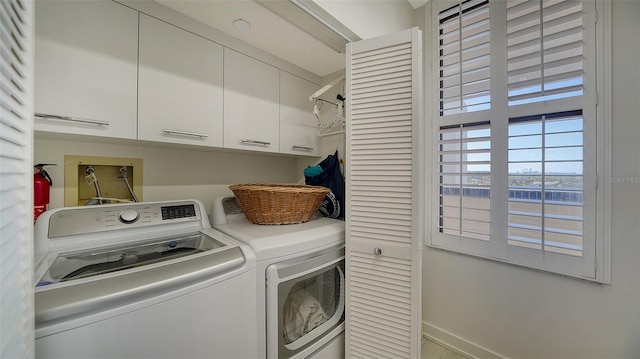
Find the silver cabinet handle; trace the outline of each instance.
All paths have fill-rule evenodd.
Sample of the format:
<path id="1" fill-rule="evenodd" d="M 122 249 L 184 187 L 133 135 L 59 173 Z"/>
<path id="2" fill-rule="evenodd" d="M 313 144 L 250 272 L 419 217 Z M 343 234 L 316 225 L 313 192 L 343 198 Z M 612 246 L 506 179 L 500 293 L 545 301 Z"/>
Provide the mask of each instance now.
<path id="1" fill-rule="evenodd" d="M 310 152 L 314 150 L 315 149 L 311 147 L 301 146 L 293 145 L 292 148 L 294 150 L 296 150 Z"/>
<path id="2" fill-rule="evenodd" d="M 108 121 L 89 119 L 80 118 L 76 117 L 65 116 L 53 115 L 49 114 L 35 113 L 34 116 L 41 119 L 49 119 L 65 121 L 94 125 L 103 126 L 108 126 L 110 125 Z"/>
<path id="3" fill-rule="evenodd" d="M 243 144 L 256 145 L 268 146 L 271 145 L 271 142 L 263 141 L 248 139 L 241 139 L 241 143 Z"/>
<path id="4" fill-rule="evenodd" d="M 382 249 L 378 247 L 374 248 L 373 252 L 374 254 L 379 256 L 382 255 Z"/>
<path id="5" fill-rule="evenodd" d="M 185 131 L 170 129 L 163 129 L 163 133 L 173 135 L 178 135 L 190 137 L 205 138 L 209 137 L 208 136 L 207 134 L 198 133 Z"/>

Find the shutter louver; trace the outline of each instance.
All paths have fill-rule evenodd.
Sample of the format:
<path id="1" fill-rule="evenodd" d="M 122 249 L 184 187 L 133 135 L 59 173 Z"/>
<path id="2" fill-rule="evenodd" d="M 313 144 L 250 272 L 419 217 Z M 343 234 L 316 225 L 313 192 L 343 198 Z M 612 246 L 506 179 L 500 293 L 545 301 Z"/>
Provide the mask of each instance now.
<path id="1" fill-rule="evenodd" d="M 20 0 L 3 0 L 0 5 L 0 186 L 0 294 L 0 358 L 24 358 L 33 357 L 33 323 L 32 269 L 33 255 L 32 249 L 33 205 L 30 186 L 33 174 L 32 165 L 32 127 L 33 119 L 31 83 L 33 70 L 32 63 L 32 2 L 24 2 Z"/>
<path id="2" fill-rule="evenodd" d="M 489 4 L 487 0 L 468 0 L 441 12 L 438 17 L 439 45 L 439 81 L 440 103 L 440 116 L 484 110 L 490 108 L 490 45 Z"/>
<path id="3" fill-rule="evenodd" d="M 583 94 L 583 29 L 582 1 L 552 0 L 520 0 L 507 2 L 507 47 L 508 67 L 508 96 L 509 106 L 555 99 L 579 96 Z"/>
<path id="4" fill-rule="evenodd" d="M 416 170 L 419 166 L 417 149 L 418 85 L 421 62 L 417 56 L 418 29 L 414 29 L 349 45 L 350 56 L 347 71 L 349 89 L 347 113 L 347 249 L 347 358 L 413 358 L 419 356 L 420 344 L 420 285 L 419 281 L 421 241 L 417 231 L 418 181 Z"/>

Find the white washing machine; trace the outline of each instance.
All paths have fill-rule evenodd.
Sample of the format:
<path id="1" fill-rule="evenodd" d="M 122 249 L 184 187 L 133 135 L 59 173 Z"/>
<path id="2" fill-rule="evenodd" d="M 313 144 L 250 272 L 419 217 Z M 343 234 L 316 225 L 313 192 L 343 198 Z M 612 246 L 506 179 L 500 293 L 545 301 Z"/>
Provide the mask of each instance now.
<path id="1" fill-rule="evenodd" d="M 256 255 L 257 264 L 256 279 L 258 324 L 257 331 L 259 358 L 344 358 L 344 311 L 345 301 L 344 250 L 345 222 L 315 215 L 308 223 L 285 225 L 257 225 L 247 221 L 234 197 L 223 197 L 215 199 L 211 213 L 213 227 L 249 245 Z"/>
<path id="2" fill-rule="evenodd" d="M 256 317 L 255 256 L 248 246 L 212 228 L 201 202 L 193 200 L 156 202 L 61 208 L 46 212 L 38 218 L 35 230 L 36 263 L 35 276 L 35 346 L 37 358 L 250 358 L 257 357 Z"/>

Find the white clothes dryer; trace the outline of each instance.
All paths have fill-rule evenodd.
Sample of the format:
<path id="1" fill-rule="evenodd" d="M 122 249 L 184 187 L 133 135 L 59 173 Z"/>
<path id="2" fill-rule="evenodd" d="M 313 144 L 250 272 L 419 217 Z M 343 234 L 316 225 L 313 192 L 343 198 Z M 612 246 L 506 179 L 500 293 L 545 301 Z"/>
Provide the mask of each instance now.
<path id="1" fill-rule="evenodd" d="M 258 349 L 260 358 L 331 358 L 335 359 L 344 358 L 344 316 L 345 298 L 344 251 L 345 221 L 316 216 L 306 223 L 285 225 L 259 225 L 250 223 L 243 214 L 234 197 L 219 197 L 214 202 L 211 213 L 213 227 L 249 245 L 256 255 L 256 281 L 258 324 Z"/>
<path id="2" fill-rule="evenodd" d="M 194 200 L 155 202 L 60 208 L 46 212 L 38 218 L 35 229 L 35 358 L 252 358 L 257 356 L 256 319 L 255 256 L 248 246 L 212 228 L 201 202 Z"/>

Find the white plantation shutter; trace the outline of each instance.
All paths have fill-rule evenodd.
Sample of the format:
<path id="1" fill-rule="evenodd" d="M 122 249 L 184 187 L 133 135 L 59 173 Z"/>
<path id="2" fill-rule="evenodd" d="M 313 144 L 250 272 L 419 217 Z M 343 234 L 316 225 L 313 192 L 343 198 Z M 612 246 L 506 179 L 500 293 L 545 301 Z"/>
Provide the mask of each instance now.
<path id="1" fill-rule="evenodd" d="M 577 256 L 582 256 L 584 229 L 583 199 L 584 167 L 584 130 L 582 110 L 548 115 L 509 119 L 509 203 L 508 208 L 509 218 L 508 243 L 512 245 Z"/>
<path id="2" fill-rule="evenodd" d="M 484 110 L 490 107 L 490 45 L 489 0 L 471 0 L 462 2 L 440 12 L 438 16 L 439 84 L 440 100 L 440 116 Z"/>
<path id="3" fill-rule="evenodd" d="M 490 194 L 491 176 L 490 167 L 491 131 L 489 122 L 478 123 L 444 127 L 440 127 L 439 162 L 439 219 L 438 228 L 440 233 L 455 235 L 486 241 L 490 240 L 490 225 L 491 205 Z"/>
<path id="4" fill-rule="evenodd" d="M 604 220 L 605 213 L 597 214 L 597 170 L 606 171 L 602 161 L 597 162 L 598 145 L 596 63 L 596 7 L 600 2 L 568 0 L 520 0 L 498 1 L 462 0 L 435 0 L 431 6 L 431 68 L 434 74 L 432 123 L 433 145 L 432 227 L 430 243 L 434 246 L 587 279 L 601 280 L 607 276 L 597 272 L 597 251 L 602 252 L 604 244 L 596 242 L 596 223 Z"/>
<path id="5" fill-rule="evenodd" d="M 496 119 L 488 115 L 492 108 L 492 74 L 498 71 L 491 68 L 492 63 L 491 42 L 493 34 L 489 0 L 461 0 L 457 1 L 443 1 L 433 4 L 432 35 L 432 47 L 436 52 L 431 56 L 435 60 L 432 65 L 436 83 L 433 90 L 437 98 L 439 109 L 433 112 L 432 129 L 436 146 L 435 168 L 433 172 L 436 195 L 431 203 L 436 222 L 432 226 L 432 243 L 454 249 L 474 253 L 479 251 L 484 255 L 490 254 L 491 224 L 491 144 L 491 127 Z M 465 250 L 470 245 L 474 250 Z"/>
<path id="6" fill-rule="evenodd" d="M 420 171 L 424 169 L 418 140 L 421 126 L 421 35 L 417 28 L 398 33 L 349 44 L 347 51 L 347 194 L 346 207 L 347 285 L 346 358 L 416 358 L 420 356 L 421 331 L 421 261 L 422 231 L 420 226 L 422 210 Z"/>
<path id="7" fill-rule="evenodd" d="M 592 279 L 596 278 L 596 168 L 596 128 L 595 3 L 590 1 L 560 0 L 517 0 L 506 2 L 507 64 L 507 166 L 508 190 L 500 190 L 507 198 L 507 226 L 506 230 L 507 260 L 534 267 Z"/>
<path id="8" fill-rule="evenodd" d="M 583 22 L 582 1 L 550 0 L 516 0 L 507 2 L 507 20 L 508 96 L 510 106 L 547 100 L 580 96 L 583 92 Z"/>
<path id="9" fill-rule="evenodd" d="M 32 156 L 33 101 L 32 97 L 33 69 L 33 2 L 21 0 L 1 0 L 0 6 L 0 190 L 0 358 L 33 358 L 33 300 L 32 271 L 33 253 L 32 244 L 33 222 L 33 203 L 31 186 L 33 177 Z"/>

